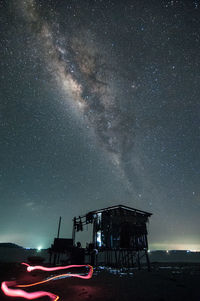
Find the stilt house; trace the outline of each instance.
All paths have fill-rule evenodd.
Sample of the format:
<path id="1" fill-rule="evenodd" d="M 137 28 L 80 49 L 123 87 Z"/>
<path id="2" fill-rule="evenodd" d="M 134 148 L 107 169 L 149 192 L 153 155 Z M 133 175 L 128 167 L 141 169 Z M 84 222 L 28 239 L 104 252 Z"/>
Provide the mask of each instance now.
<path id="1" fill-rule="evenodd" d="M 104 264 L 112 264 L 118 266 L 132 266 L 136 264 L 140 267 L 141 258 L 145 257 L 149 269 L 150 267 L 148 255 L 147 226 L 148 218 L 153 214 L 122 205 L 118 205 L 89 212 L 83 216 L 75 217 L 73 221 L 73 241 L 75 241 L 75 233 L 83 230 L 83 227 L 88 224 L 93 224 L 92 248 L 98 251 L 98 254 L 104 253 Z M 97 255 L 96 262 L 98 259 Z"/>

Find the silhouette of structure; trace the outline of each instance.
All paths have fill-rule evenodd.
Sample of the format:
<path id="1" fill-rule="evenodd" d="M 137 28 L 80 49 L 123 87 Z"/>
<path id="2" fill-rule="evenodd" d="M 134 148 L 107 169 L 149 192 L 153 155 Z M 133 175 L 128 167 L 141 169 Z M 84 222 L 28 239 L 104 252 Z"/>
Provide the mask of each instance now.
<path id="1" fill-rule="evenodd" d="M 85 258 L 85 251 L 81 246 L 80 242 L 77 243 L 77 246 L 74 245 L 74 242 L 72 238 L 59 238 L 60 234 L 61 220 L 62 218 L 60 216 L 58 227 L 57 238 L 54 238 L 54 242 L 48 250 L 49 252 L 49 263 L 54 265 L 62 263 L 69 264 L 84 264 Z"/>
<path id="2" fill-rule="evenodd" d="M 150 264 L 148 254 L 147 224 L 149 217 L 153 214 L 122 205 L 109 207 L 94 211 L 90 211 L 85 216 L 74 217 L 73 222 L 73 232 L 72 237 L 74 244 L 76 232 L 84 230 L 84 226 L 88 224 L 93 224 L 93 229 L 92 242 L 88 247 L 88 253 L 90 256 L 90 264 L 96 264 L 101 263 L 101 264 L 127 267 L 131 267 L 137 265 L 140 270 L 141 264 L 141 260 L 144 256 L 149 270 L 150 268 Z"/>
<path id="3" fill-rule="evenodd" d="M 60 263 L 60 258 L 61 260 L 64 254 L 64 258 L 68 258 L 71 257 L 70 255 L 73 248 L 73 241 L 72 239 L 62 238 L 58 238 L 58 237 L 54 239 L 54 242 L 48 250 L 49 252 L 49 263 L 55 265 Z"/>

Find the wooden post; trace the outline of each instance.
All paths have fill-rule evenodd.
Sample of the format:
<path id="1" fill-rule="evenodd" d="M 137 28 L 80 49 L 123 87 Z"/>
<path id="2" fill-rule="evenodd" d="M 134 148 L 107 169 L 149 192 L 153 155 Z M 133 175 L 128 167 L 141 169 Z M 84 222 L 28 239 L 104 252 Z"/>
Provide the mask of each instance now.
<path id="1" fill-rule="evenodd" d="M 73 225 L 72 234 L 73 246 L 75 246 L 75 232 L 76 222 L 76 218 L 74 217 L 73 221 Z"/>
<path id="2" fill-rule="evenodd" d="M 93 242 L 94 248 L 97 248 L 97 245 L 96 234 L 97 236 L 96 231 L 96 217 L 93 222 Z"/>
<path id="3" fill-rule="evenodd" d="M 148 268 L 148 271 L 151 271 L 150 262 L 148 254 L 148 252 L 149 251 L 145 250 L 146 259 Z"/>
<path id="4" fill-rule="evenodd" d="M 118 268 L 118 263 L 117 254 L 117 250 L 115 248 L 114 253 L 115 251 L 115 264 Z"/>
<path id="5" fill-rule="evenodd" d="M 54 256 L 53 263 L 54 267 L 56 265 L 57 255 L 55 251 Z"/>
<path id="6" fill-rule="evenodd" d="M 139 271 L 141 269 L 140 260 L 140 255 L 138 250 L 137 252 L 137 257 L 138 267 Z"/>
<path id="7" fill-rule="evenodd" d="M 149 272 L 151 270 L 149 257 L 148 254 L 148 244 L 147 235 L 145 235 L 146 248 L 145 251 L 146 258 L 148 269 Z"/>
<path id="8" fill-rule="evenodd" d="M 60 231 L 61 221 L 61 217 L 60 215 L 58 228 L 57 238 L 59 238 Z"/>

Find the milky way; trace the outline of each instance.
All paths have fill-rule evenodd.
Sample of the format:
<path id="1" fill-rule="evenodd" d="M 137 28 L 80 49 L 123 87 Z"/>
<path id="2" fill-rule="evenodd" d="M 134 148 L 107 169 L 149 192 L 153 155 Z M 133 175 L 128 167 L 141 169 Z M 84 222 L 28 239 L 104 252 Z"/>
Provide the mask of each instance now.
<path id="1" fill-rule="evenodd" d="M 74 35 L 66 31 L 65 36 L 60 33 L 59 29 L 59 24 L 51 24 L 51 22 L 46 22 L 41 18 L 35 1 L 26 0 L 21 3 L 21 8 L 28 24 L 30 32 L 36 36 L 43 50 L 43 54 L 49 71 L 53 78 L 55 78 L 58 86 L 67 97 L 69 106 L 73 108 L 75 115 L 77 111 L 86 117 L 85 121 L 93 130 L 96 141 L 115 165 L 127 188 L 132 190 L 130 179 L 126 170 L 129 163 L 129 154 L 134 147 L 135 124 L 135 117 L 133 112 L 121 111 L 118 101 L 117 89 L 115 87 L 114 75 L 112 68 L 105 57 L 104 51 L 98 48 L 92 38 L 92 32 L 84 32 Z M 53 28 L 56 28 L 56 32 L 54 32 Z"/>

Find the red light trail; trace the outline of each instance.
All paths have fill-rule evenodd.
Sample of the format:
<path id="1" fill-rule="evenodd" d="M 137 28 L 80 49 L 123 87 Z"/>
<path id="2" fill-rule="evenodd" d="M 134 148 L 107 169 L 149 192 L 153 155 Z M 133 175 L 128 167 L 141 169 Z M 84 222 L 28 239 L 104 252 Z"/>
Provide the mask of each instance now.
<path id="1" fill-rule="evenodd" d="M 90 272 L 86 275 L 72 274 L 60 274 L 47 279 L 39 282 L 28 284 L 21 284 L 19 285 L 14 281 L 11 282 L 7 281 L 2 282 L 1 287 L 1 288 L 5 295 L 13 297 L 21 297 L 30 300 L 36 299 L 44 296 L 48 296 L 52 301 L 57 301 L 60 297 L 56 295 L 49 292 L 43 291 L 38 291 L 29 293 L 23 290 L 19 289 L 15 289 L 16 287 L 18 288 L 35 286 L 44 283 L 54 280 L 61 277 L 67 277 L 67 276 L 80 278 L 85 279 L 89 279 L 92 277 L 93 271 L 93 267 L 89 265 L 71 265 L 67 266 L 55 267 L 50 268 L 41 266 L 31 266 L 26 263 L 22 263 L 22 264 L 27 266 L 27 271 L 30 272 L 34 270 L 53 271 L 63 270 L 66 269 L 84 267 L 88 267 Z M 11 287 L 13 288 L 8 288 Z"/>

